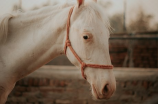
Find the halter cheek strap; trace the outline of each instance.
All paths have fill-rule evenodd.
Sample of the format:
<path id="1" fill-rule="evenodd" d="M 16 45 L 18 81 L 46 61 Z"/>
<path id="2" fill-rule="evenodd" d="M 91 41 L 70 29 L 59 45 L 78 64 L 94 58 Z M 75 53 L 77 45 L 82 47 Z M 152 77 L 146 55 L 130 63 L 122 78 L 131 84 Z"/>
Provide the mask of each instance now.
<path id="1" fill-rule="evenodd" d="M 87 67 L 95 68 L 108 69 L 113 69 L 113 65 L 105 65 L 91 64 L 87 64 L 83 62 L 74 50 L 71 44 L 71 41 L 69 39 L 70 23 L 71 16 L 74 8 L 75 7 L 72 7 L 69 12 L 67 23 L 67 33 L 65 45 L 64 50 L 64 51 L 66 55 L 67 47 L 69 47 L 69 48 L 74 55 L 81 65 L 81 72 L 84 79 L 86 79 L 86 77 L 84 73 L 84 69 Z"/>

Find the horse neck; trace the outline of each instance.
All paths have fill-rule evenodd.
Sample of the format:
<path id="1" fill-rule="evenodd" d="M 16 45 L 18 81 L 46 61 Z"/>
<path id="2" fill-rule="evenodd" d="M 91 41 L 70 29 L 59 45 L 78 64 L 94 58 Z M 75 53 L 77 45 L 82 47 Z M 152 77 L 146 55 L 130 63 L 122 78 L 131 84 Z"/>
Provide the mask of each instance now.
<path id="1" fill-rule="evenodd" d="M 70 7 L 67 8 L 58 10 L 54 10 L 46 8 L 45 10 L 41 10 L 34 12 L 21 14 L 18 16 L 11 19 L 9 23 L 9 32 L 7 40 L 5 44 L 0 47 L 0 54 L 1 58 L 0 59 L 2 63 L 0 63 L 0 67 L 3 62 L 3 66 L 2 68 L 9 70 L 14 73 L 19 77 L 17 78 L 21 78 L 25 76 L 38 68 L 48 62 L 55 57 L 61 54 L 63 54 L 63 48 L 65 41 L 64 41 L 66 34 L 66 24 L 67 18 L 64 16 L 68 14 Z"/>

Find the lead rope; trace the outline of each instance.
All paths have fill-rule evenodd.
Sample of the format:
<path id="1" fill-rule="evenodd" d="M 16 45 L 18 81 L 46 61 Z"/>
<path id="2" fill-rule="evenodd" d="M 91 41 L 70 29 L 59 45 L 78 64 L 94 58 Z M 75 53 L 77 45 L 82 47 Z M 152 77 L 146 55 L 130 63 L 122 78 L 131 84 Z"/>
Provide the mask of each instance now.
<path id="1" fill-rule="evenodd" d="M 113 69 L 113 65 L 103 65 L 91 64 L 87 64 L 83 62 L 74 50 L 69 39 L 70 24 L 71 15 L 72 15 L 74 7 L 72 7 L 69 12 L 68 16 L 67 25 L 67 32 L 65 45 L 64 49 L 65 55 L 66 53 L 67 47 L 69 47 L 69 48 L 74 55 L 81 65 L 81 70 L 82 76 L 85 80 L 86 78 L 86 77 L 84 73 L 84 69 L 87 67 L 95 68 L 108 69 Z"/>

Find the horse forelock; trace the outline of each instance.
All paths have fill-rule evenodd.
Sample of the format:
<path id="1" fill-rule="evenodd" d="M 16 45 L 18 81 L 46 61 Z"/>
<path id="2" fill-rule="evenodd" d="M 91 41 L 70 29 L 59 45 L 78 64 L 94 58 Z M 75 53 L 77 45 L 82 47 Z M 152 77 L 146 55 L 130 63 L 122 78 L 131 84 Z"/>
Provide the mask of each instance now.
<path id="1" fill-rule="evenodd" d="M 75 19 L 78 18 L 79 27 L 77 28 L 81 28 L 79 29 L 84 30 L 85 27 L 82 25 L 88 26 L 86 25 L 90 26 L 100 23 L 100 22 L 97 21 L 101 21 L 102 24 L 103 23 L 106 29 L 108 34 L 107 33 L 108 37 L 109 37 L 111 29 L 110 23 L 107 15 L 105 12 L 105 8 L 104 8 L 99 4 L 91 0 L 92 1 L 88 1 L 83 4 L 85 5 L 79 8 L 80 9 L 78 13 L 77 10 L 75 14 L 74 12 L 75 16 L 76 14 Z M 75 8 L 78 9 L 78 7 Z M 77 17 L 81 17 L 79 18 Z M 81 22 L 82 20 L 82 24 Z M 81 25 L 83 26 L 80 26 Z"/>
<path id="2" fill-rule="evenodd" d="M 97 22 L 98 19 L 100 19 L 104 24 L 106 28 L 110 31 L 111 29 L 110 23 L 108 19 L 108 17 L 104 10 L 106 9 L 102 7 L 102 6 L 95 2 L 88 2 L 86 3 L 85 4 L 86 9 L 86 13 L 88 13 L 88 14 L 86 18 L 86 21 L 88 21 L 92 23 Z"/>

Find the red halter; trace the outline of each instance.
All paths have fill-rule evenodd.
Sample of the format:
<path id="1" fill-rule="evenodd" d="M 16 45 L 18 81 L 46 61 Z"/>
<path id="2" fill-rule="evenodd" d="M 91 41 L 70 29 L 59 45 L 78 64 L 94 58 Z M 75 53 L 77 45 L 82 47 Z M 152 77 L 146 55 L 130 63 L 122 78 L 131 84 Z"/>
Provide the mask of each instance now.
<path id="1" fill-rule="evenodd" d="M 71 45 L 71 41 L 70 43 L 69 37 L 70 23 L 71 16 L 73 11 L 74 7 L 72 7 L 69 12 L 67 23 L 67 33 L 65 45 L 64 49 L 65 55 L 66 53 L 66 52 L 68 46 L 69 48 L 74 55 L 81 65 L 81 70 L 83 78 L 86 79 L 84 72 L 84 69 L 87 67 L 95 68 L 108 69 L 113 69 L 113 65 L 103 65 L 91 64 L 87 64 L 83 62 L 74 50 L 72 46 Z"/>

